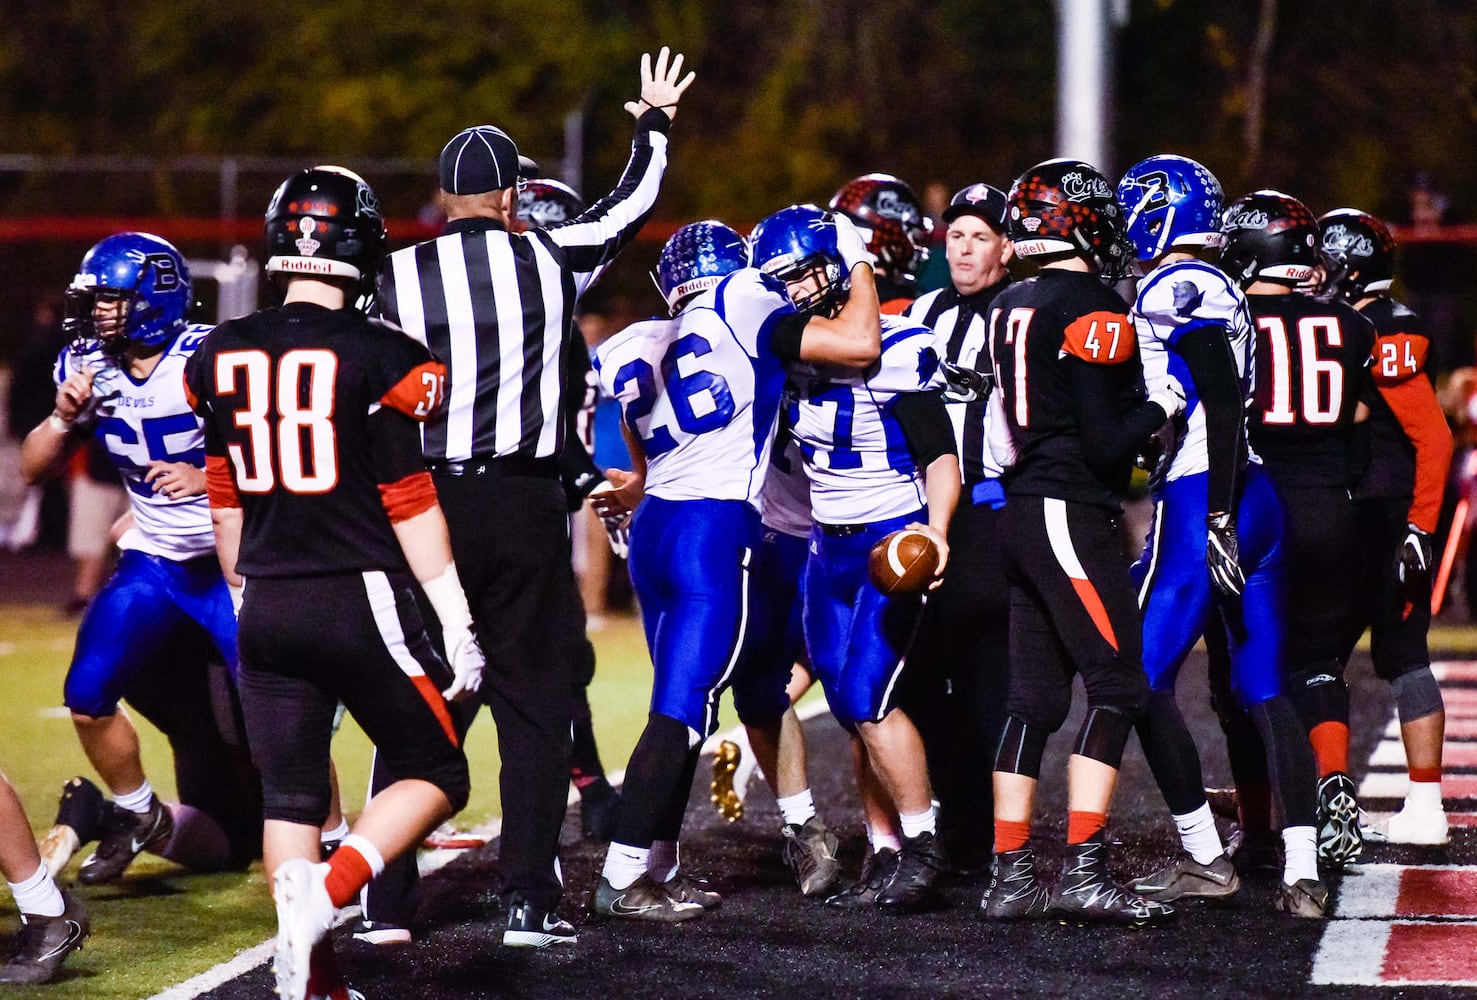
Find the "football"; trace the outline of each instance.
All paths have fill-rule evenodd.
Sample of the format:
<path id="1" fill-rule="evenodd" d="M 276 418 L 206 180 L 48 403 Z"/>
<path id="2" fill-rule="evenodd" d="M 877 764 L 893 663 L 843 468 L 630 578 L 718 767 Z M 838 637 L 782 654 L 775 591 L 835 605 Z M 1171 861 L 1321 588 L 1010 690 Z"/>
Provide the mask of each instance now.
<path id="1" fill-rule="evenodd" d="M 871 550 L 868 567 L 870 581 L 885 595 L 923 593 L 933 580 L 941 556 L 937 546 L 926 533 L 913 529 L 904 529 L 892 533 L 880 540 Z"/>

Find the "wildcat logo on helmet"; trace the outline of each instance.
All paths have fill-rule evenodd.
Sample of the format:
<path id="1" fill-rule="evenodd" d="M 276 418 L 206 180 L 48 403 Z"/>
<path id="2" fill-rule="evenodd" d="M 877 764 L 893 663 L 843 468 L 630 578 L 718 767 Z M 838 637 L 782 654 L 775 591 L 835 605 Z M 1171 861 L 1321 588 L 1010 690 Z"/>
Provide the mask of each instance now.
<path id="1" fill-rule="evenodd" d="M 1249 229 L 1266 229 L 1270 221 L 1267 213 L 1260 209 L 1243 209 L 1227 216 L 1224 228 Z"/>
<path id="2" fill-rule="evenodd" d="M 1114 199 L 1114 191 L 1101 176 L 1085 176 L 1081 173 L 1073 171 L 1063 175 L 1061 185 L 1064 194 L 1070 201 L 1083 201 L 1093 199 Z"/>
<path id="3" fill-rule="evenodd" d="M 304 235 L 295 241 L 295 245 L 302 256 L 311 257 L 317 252 L 321 245 L 319 241 L 311 237 L 317 226 L 316 220 L 310 216 L 305 216 L 300 220 L 299 231 Z"/>
<path id="4" fill-rule="evenodd" d="M 886 218 L 913 221 L 919 218 L 918 206 L 897 191 L 884 189 L 878 191 L 875 198 L 875 207 L 878 214 Z"/>
<path id="5" fill-rule="evenodd" d="M 1373 241 L 1366 235 L 1350 231 L 1340 223 L 1329 227 L 1323 235 L 1322 244 L 1324 249 L 1341 251 L 1349 255 L 1368 257 L 1373 255 L 1375 250 Z"/>

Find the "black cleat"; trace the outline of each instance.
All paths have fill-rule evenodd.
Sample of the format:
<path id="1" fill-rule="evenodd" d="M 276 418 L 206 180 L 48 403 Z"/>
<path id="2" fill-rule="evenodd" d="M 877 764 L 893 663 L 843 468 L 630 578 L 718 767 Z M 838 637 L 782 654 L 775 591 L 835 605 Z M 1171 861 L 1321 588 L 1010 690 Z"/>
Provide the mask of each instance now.
<path id="1" fill-rule="evenodd" d="M 1320 780 L 1318 787 L 1317 816 L 1317 843 L 1319 859 L 1328 864 L 1341 867 L 1358 859 L 1363 849 L 1363 835 L 1360 827 L 1356 788 L 1350 776 L 1343 772 L 1333 772 Z"/>
<path id="2" fill-rule="evenodd" d="M 1131 889 L 1146 899 L 1161 902 L 1192 898 L 1225 900 L 1235 895 L 1240 889 L 1240 880 L 1231 859 L 1223 854 L 1218 856 L 1209 864 L 1198 863 L 1189 853 L 1182 851 L 1177 857 L 1155 872 L 1134 881 Z"/>
<path id="3" fill-rule="evenodd" d="M 26 921 L 16 938 L 12 957 L 0 970 L 0 984 L 41 983 L 51 980 L 67 956 L 81 947 L 90 930 L 88 917 L 77 902 L 63 892 L 65 907 L 61 916 L 51 917 L 25 915 Z"/>
<path id="4" fill-rule="evenodd" d="M 505 946 L 541 949 L 557 945 L 577 943 L 577 934 L 573 926 L 552 912 L 541 910 L 527 901 L 515 900 L 509 910 L 508 921 L 501 941 Z"/>
<path id="5" fill-rule="evenodd" d="M 1309 879 L 1302 879 L 1291 885 L 1282 884 L 1275 905 L 1277 910 L 1297 917 L 1321 919 L 1326 916 L 1329 892 L 1326 884 L 1319 880 Z"/>
<path id="6" fill-rule="evenodd" d="M 847 909 L 860 909 L 872 907 L 882 889 L 891 879 L 899 864 L 899 853 L 890 848 L 883 848 L 866 856 L 857 881 L 847 888 L 827 898 L 824 902 L 826 906 Z"/>
<path id="7" fill-rule="evenodd" d="M 617 809 L 620 801 L 620 793 L 614 789 L 603 775 L 580 790 L 580 816 L 582 837 L 585 841 L 593 843 L 609 843 L 614 835 Z"/>
<path id="8" fill-rule="evenodd" d="M 896 871 L 876 896 L 876 905 L 884 911 L 898 913 L 915 912 L 925 908 L 935 901 L 933 886 L 940 872 L 947 867 L 940 851 L 935 833 L 930 831 L 911 838 L 904 837 Z"/>
<path id="9" fill-rule="evenodd" d="M 1100 832 L 1086 843 L 1067 846 L 1062 877 L 1050 907 L 1050 915 L 1058 917 L 1063 923 L 1102 923 L 1119 925 L 1137 929 L 1165 922 L 1174 914 L 1173 908 L 1164 903 L 1149 900 L 1128 891 L 1113 881 L 1107 870 L 1108 844 Z"/>
<path id="10" fill-rule="evenodd" d="M 1274 831 L 1264 830 L 1247 833 L 1239 824 L 1231 824 L 1227 834 L 1227 851 L 1239 875 L 1244 878 L 1280 877 L 1282 870 L 1282 847 L 1280 838 Z"/>
<path id="11" fill-rule="evenodd" d="M 625 889 L 615 889 L 607 879 L 602 877 L 596 891 L 592 905 L 592 915 L 598 919 L 611 918 L 663 923 L 676 923 L 700 917 L 706 912 L 700 903 L 677 900 L 668 895 L 662 885 L 656 883 L 648 874 L 644 874 Z"/>
<path id="12" fill-rule="evenodd" d="M 53 826 L 39 843 L 41 858 L 54 879 L 64 868 L 82 845 L 99 840 L 107 829 L 114 807 L 93 782 L 84 777 L 78 776 L 69 780 L 64 786 Z"/>
<path id="13" fill-rule="evenodd" d="M 708 888 L 705 880 L 688 875 L 679 871 L 676 875 L 661 884 L 661 888 L 665 891 L 669 898 L 681 903 L 694 903 L 707 910 L 720 908 L 722 901 L 722 895 Z"/>
<path id="14" fill-rule="evenodd" d="M 1037 918 L 1047 915 L 1051 893 L 1036 877 L 1034 852 L 1027 848 L 998 853 L 992 863 L 990 884 L 980 900 L 978 914 L 982 919 L 997 920 L 1015 920 Z"/>
<path id="15" fill-rule="evenodd" d="M 803 824 L 788 824 L 783 829 L 783 860 L 794 876 L 802 895 L 808 897 L 824 895 L 834 886 L 840 876 L 840 864 L 837 856 L 839 841 L 835 834 L 827 829 L 818 816 L 813 816 Z"/>
<path id="16" fill-rule="evenodd" d="M 120 877 L 135 857 L 144 850 L 162 848 L 172 835 L 174 826 L 173 817 L 168 807 L 156 795 L 151 798 L 149 809 L 143 813 L 135 813 L 130 810 L 114 807 L 113 815 L 96 851 L 84 861 L 79 871 L 79 881 L 88 885 L 107 883 Z"/>

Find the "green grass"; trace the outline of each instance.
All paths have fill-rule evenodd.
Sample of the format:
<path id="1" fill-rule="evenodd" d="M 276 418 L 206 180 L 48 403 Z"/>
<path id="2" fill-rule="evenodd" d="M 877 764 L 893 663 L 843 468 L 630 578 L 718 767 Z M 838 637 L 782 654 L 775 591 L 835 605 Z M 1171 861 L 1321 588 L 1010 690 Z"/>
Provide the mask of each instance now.
<path id="1" fill-rule="evenodd" d="M 269 895 L 259 864 L 246 874 L 194 875 L 160 858 L 144 855 L 117 886 L 73 888 L 89 911 L 94 931 L 86 947 L 68 961 L 58 982 L 40 988 L 6 990 L 5 996 L 129 1000 L 151 996 L 267 939 L 276 927 Z M 49 827 L 62 783 L 76 773 L 94 778 L 59 699 L 77 625 L 46 605 L 0 605 L 0 702 L 9 708 L 0 738 L 0 766 L 18 790 L 38 835 Z M 632 618 L 610 618 L 606 629 L 594 634 L 599 668 L 589 691 L 602 758 L 610 771 L 622 770 L 646 720 L 651 670 L 639 624 Z M 455 821 L 464 829 L 499 815 L 497 734 L 485 710 L 466 740 L 474 788 L 468 807 Z M 333 746 L 346 808 L 352 818 L 364 800 L 370 757 L 370 745 L 356 725 L 347 719 Z M 172 762 L 165 738 L 135 715 L 143 746 L 144 766 L 154 786 L 168 799 L 174 798 Z M 0 929 L 15 926 L 15 908 L 8 894 L 0 891 Z M 64 882 L 74 879 L 76 860 L 63 877 Z"/>

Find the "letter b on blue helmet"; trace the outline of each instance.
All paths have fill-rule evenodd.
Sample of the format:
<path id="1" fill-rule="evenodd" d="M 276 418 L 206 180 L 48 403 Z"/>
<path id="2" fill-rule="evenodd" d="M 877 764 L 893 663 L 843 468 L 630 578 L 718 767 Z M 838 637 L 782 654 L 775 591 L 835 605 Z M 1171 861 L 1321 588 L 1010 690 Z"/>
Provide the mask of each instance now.
<path id="1" fill-rule="evenodd" d="M 92 318 L 94 303 L 103 295 L 124 301 L 126 307 L 121 337 L 128 343 L 148 347 L 163 345 L 184 329 L 186 315 L 191 305 L 191 278 L 184 258 L 171 243 L 155 235 L 139 232 L 123 232 L 106 238 L 88 250 L 67 293 L 67 322 L 74 339 L 90 339 L 95 336 Z"/>
<path id="2" fill-rule="evenodd" d="M 1173 249 L 1219 248 L 1223 242 L 1220 230 L 1223 193 L 1219 182 L 1207 168 L 1192 159 L 1175 155 L 1157 155 L 1135 164 L 1117 185 L 1117 198 L 1126 214 L 1128 234 L 1139 260 L 1155 260 Z"/>
<path id="3" fill-rule="evenodd" d="M 833 315 L 839 307 L 841 296 L 848 288 L 849 280 L 838 245 L 836 226 L 830 214 L 812 205 L 794 205 L 773 214 L 760 222 L 750 236 L 754 265 L 769 275 L 787 283 L 811 276 L 815 277 L 815 288 L 798 299 L 791 293 L 792 302 L 799 311 L 821 315 Z"/>

